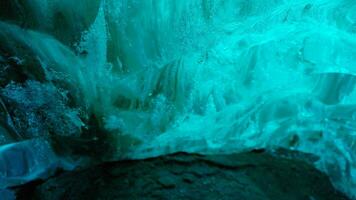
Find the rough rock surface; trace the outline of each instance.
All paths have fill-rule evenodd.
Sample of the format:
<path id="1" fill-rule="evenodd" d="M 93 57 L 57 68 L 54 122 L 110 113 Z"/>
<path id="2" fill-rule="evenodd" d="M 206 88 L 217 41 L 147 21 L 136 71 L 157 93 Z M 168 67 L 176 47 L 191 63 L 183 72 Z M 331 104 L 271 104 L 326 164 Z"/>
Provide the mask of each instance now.
<path id="1" fill-rule="evenodd" d="M 55 200 L 65 199 L 69 200 L 90 199 L 222 199 L 277 200 L 281 199 L 310 200 L 337 200 L 348 199 L 344 195 L 334 189 L 326 175 L 316 170 L 311 164 L 313 158 L 308 155 L 284 150 L 276 152 L 254 151 L 245 153 L 225 155 L 212 155 L 206 156 L 181 153 L 143 160 L 114 162 L 70 172 L 65 172 L 44 182 L 34 182 L 16 189 L 18 199 L 44 199 Z"/>

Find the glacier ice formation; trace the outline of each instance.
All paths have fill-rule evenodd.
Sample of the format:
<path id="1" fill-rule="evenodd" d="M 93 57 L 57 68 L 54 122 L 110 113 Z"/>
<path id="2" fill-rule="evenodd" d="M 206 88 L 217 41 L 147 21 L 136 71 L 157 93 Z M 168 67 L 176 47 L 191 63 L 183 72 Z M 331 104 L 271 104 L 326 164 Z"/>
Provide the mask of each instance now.
<path id="1" fill-rule="evenodd" d="M 50 141 L 56 136 L 70 140 L 78 140 L 86 134 L 89 121 L 94 118 L 103 134 L 108 134 L 113 147 L 107 159 L 142 158 L 180 151 L 205 153 L 245 151 L 249 149 L 284 147 L 314 154 L 321 158 L 314 164 L 330 176 L 333 184 L 351 196 L 356 194 L 356 74 L 356 4 L 354 0 L 201 0 L 183 1 L 149 0 L 145 1 L 129 0 L 84 0 L 80 1 L 64 0 L 31 0 L 17 1 L 5 0 L 0 5 L 0 94 L 1 123 L 0 128 L 0 152 L 6 151 L 8 145 L 23 145 L 23 141 L 33 140 Z M 97 140 L 96 136 L 85 139 Z"/>

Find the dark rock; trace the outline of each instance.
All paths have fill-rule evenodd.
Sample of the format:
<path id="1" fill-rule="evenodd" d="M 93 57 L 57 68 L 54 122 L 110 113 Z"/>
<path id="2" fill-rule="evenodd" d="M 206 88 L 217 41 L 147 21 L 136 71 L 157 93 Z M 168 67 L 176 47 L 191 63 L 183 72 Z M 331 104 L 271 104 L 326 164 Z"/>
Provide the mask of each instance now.
<path id="1" fill-rule="evenodd" d="M 182 174 L 182 178 L 184 182 L 189 183 L 193 183 L 196 178 L 194 175 L 190 174 L 184 174 L 183 176 Z"/>
<path id="2" fill-rule="evenodd" d="M 47 200 L 65 199 L 69 200 L 84 199 L 217 199 L 282 200 L 286 199 L 299 200 L 303 199 L 324 200 L 339 200 L 348 199 L 346 196 L 334 189 L 327 176 L 314 168 L 309 161 L 308 155 L 296 152 L 283 151 L 256 151 L 238 154 L 205 156 L 181 153 L 143 160 L 114 162 L 75 171 L 63 173 L 35 186 L 31 185 L 30 193 L 27 185 L 15 189 L 18 199 L 40 199 Z M 278 157 L 279 152 L 284 152 Z M 305 156 L 306 161 L 302 161 Z"/>
<path id="3" fill-rule="evenodd" d="M 175 180 L 175 176 L 173 176 L 169 174 L 161 176 L 158 178 L 158 182 L 165 188 L 172 188 L 176 187 L 176 183 L 177 181 Z"/>

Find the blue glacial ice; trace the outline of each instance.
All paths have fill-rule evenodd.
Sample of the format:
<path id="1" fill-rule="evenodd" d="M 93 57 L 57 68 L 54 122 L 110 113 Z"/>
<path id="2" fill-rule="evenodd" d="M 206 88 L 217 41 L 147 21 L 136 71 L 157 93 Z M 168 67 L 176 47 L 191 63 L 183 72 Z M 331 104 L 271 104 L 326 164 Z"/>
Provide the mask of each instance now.
<path id="1" fill-rule="evenodd" d="M 27 0 L 20 4 L 8 3 L 8 9 L 18 10 L 21 15 L 0 14 L 0 60 L 14 60 L 18 63 L 30 60 L 31 64 L 22 66 L 33 75 L 21 85 L 15 81 L 1 81 L 1 101 L 8 105 L 14 105 L 19 112 L 6 114 L 13 116 L 10 124 L 3 130 L 2 144 L 13 144 L 36 137 L 47 139 L 52 134 L 76 138 L 86 126 L 84 121 L 92 115 L 99 119 L 101 126 L 117 145 L 111 159 L 150 157 L 180 151 L 204 153 L 237 152 L 258 148 L 288 148 L 314 154 L 321 158 L 314 165 L 329 175 L 334 185 L 351 196 L 356 194 L 356 68 L 356 2 L 352 0 L 201 0 L 184 1 L 150 0 L 145 1 L 129 0 L 84 0 L 79 2 L 68 0 Z M 55 106 L 49 106 L 46 95 L 51 93 Z M 13 138 L 11 132 L 17 132 L 22 136 Z M 68 101 L 75 101 L 74 106 L 68 106 Z M 17 59 L 5 56 L 6 51 Z M 41 109 L 48 109 L 47 114 L 41 113 Z M 48 168 L 48 161 L 41 166 Z M 36 94 L 37 100 L 28 94 Z"/>

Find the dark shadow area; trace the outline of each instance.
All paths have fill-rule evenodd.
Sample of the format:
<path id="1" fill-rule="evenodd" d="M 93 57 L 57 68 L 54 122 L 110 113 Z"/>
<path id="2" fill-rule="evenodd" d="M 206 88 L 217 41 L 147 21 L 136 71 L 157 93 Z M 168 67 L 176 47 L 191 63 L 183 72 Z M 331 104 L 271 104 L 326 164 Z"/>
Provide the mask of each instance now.
<path id="1" fill-rule="evenodd" d="M 34 182 L 23 186 L 16 189 L 18 199 L 58 200 L 63 199 L 71 200 L 92 199 L 218 199 L 283 200 L 287 199 L 296 200 L 339 200 L 348 199 L 346 196 L 334 189 L 327 176 L 316 169 L 310 163 L 315 159 L 306 154 L 284 150 L 269 152 L 258 150 L 246 153 L 223 155 L 213 155 L 205 156 L 193 154 L 181 153 L 143 160 L 131 160 L 108 163 L 70 172 L 64 172 L 45 181 Z"/>

